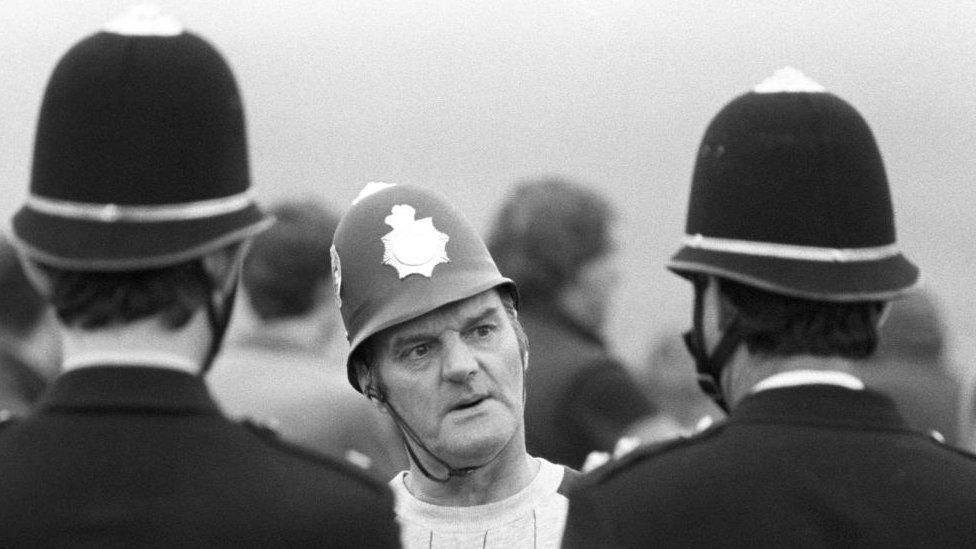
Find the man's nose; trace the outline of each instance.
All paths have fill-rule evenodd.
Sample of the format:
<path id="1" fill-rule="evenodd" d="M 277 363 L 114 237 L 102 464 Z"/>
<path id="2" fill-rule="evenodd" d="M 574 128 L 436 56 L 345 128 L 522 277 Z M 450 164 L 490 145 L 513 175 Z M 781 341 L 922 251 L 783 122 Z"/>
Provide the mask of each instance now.
<path id="1" fill-rule="evenodd" d="M 456 336 L 448 338 L 446 345 L 446 351 L 444 364 L 442 366 L 443 375 L 445 379 L 453 382 L 462 383 L 467 381 L 470 376 L 477 372 L 480 366 L 476 355 L 470 347 L 459 337 Z"/>

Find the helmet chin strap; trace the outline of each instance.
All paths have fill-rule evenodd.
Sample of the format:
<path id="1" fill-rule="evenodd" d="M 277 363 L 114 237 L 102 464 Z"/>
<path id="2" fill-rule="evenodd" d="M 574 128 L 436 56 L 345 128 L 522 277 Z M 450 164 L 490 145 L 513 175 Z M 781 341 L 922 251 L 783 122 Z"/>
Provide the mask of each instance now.
<path id="1" fill-rule="evenodd" d="M 447 483 L 453 478 L 467 476 L 472 472 L 488 464 L 488 462 L 478 465 L 459 468 L 454 467 L 438 456 L 425 445 L 416 432 L 403 418 L 386 396 L 386 392 L 380 381 L 378 389 L 371 386 L 366 386 L 366 396 L 381 403 L 386 407 L 394 421 L 407 439 L 405 444 L 409 457 L 425 477 L 439 483 Z M 418 446 L 438 464 L 447 470 L 447 475 L 443 477 L 436 476 L 424 466 L 412 447 L 411 441 Z"/>
<path id="2" fill-rule="evenodd" d="M 250 244 L 249 240 L 237 245 L 233 252 L 233 259 L 223 272 L 216 276 L 207 269 L 206 257 L 200 260 L 204 262 L 204 283 L 208 293 L 208 298 L 206 302 L 206 313 L 211 332 L 211 339 L 199 373 L 202 378 L 209 371 L 221 349 L 232 315 L 236 297 L 239 276 Z"/>
<path id="3" fill-rule="evenodd" d="M 376 372 L 376 386 L 374 387 L 372 382 L 365 384 L 364 392 L 367 397 L 383 404 L 406 439 L 404 444 L 411 460 L 425 477 L 439 483 L 447 483 L 453 478 L 463 477 L 487 465 L 490 461 L 477 465 L 459 468 L 453 466 L 429 449 L 416 432 L 404 419 L 389 399 L 382 381 Z M 436 476 L 424 466 L 411 445 L 411 441 L 424 451 L 433 460 L 447 471 L 447 475 L 443 477 Z M 523 349 L 519 352 L 522 359 L 523 374 L 528 365 L 528 349 Z M 523 380 L 523 403 L 525 399 L 525 385 Z"/>
<path id="4" fill-rule="evenodd" d="M 206 305 L 206 312 L 211 331 L 211 337 L 209 346 L 201 367 L 199 375 L 204 376 L 211 368 L 222 346 L 225 335 L 231 319 L 237 288 L 236 283 L 227 293 L 219 293 L 216 298 L 212 297 L 208 298 Z"/>
<path id="5" fill-rule="evenodd" d="M 725 329 L 720 340 L 710 355 L 704 339 L 704 330 L 703 321 L 705 292 L 708 286 L 708 279 L 695 278 L 694 283 L 695 290 L 694 313 L 694 328 L 683 334 L 683 340 L 695 362 L 699 386 L 726 414 L 730 410 L 720 383 L 722 370 L 732 358 L 742 341 L 742 337 L 739 318 L 737 314 Z"/>

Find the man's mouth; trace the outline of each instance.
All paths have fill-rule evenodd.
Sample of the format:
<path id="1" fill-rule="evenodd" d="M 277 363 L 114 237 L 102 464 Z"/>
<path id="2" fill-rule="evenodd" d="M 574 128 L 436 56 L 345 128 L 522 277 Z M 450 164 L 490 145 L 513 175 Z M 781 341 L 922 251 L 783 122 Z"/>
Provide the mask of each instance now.
<path id="1" fill-rule="evenodd" d="M 478 396 L 465 399 L 458 404 L 453 407 L 451 411 L 459 411 L 468 409 L 476 406 L 486 400 L 488 398 L 485 396 Z"/>

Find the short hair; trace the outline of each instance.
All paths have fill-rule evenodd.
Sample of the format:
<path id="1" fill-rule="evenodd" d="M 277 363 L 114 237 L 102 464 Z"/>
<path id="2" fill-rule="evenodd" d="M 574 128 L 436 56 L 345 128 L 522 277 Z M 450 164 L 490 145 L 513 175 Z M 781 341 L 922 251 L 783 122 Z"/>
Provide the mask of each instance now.
<path id="1" fill-rule="evenodd" d="M 376 342 L 382 331 L 372 335 L 361 343 L 354 351 L 349 360 L 356 370 L 356 374 L 366 373 L 371 379 L 368 383 L 360 383 L 362 391 L 369 397 L 369 385 L 373 385 L 372 374 L 376 361 Z M 516 300 L 515 295 L 499 286 L 494 289 L 498 294 L 504 309 L 513 327 L 519 347 L 520 353 L 523 357 L 527 356 L 529 345 L 527 336 L 518 318 Z"/>
<path id="2" fill-rule="evenodd" d="M 884 303 L 880 301 L 840 302 L 818 301 L 787 296 L 770 292 L 719 277 L 719 290 L 723 300 L 720 321 L 727 327 L 733 313 L 737 314 L 740 332 L 750 353 L 759 355 L 780 356 L 807 355 L 853 359 L 863 359 L 873 354 L 878 344 L 878 322 Z"/>
<path id="3" fill-rule="evenodd" d="M 495 220 L 488 242 L 488 247 L 501 272 L 515 281 L 525 302 L 550 303 L 577 275 L 583 265 L 609 251 L 612 246 L 610 228 L 615 214 L 610 204 L 603 196 L 577 183 L 555 177 L 519 182 L 501 209 Z"/>
<path id="4" fill-rule="evenodd" d="M 200 258 L 180 264 L 161 268 L 129 271 L 95 272 L 67 270 L 45 265 L 38 265 L 49 281 L 50 289 L 48 300 L 55 310 L 61 322 L 68 326 L 91 330 L 126 324 L 158 315 L 166 328 L 174 330 L 183 327 L 210 298 L 211 283 Z"/>
<path id="5" fill-rule="evenodd" d="M 26 337 L 30 335 L 40 322 L 46 308 L 46 304 L 44 300 L 31 284 L 25 274 L 14 247 L 5 239 L 0 237 L 0 304 L 0 331 L 19 337 Z"/>
<path id="6" fill-rule="evenodd" d="M 312 311 L 317 304 L 319 288 L 331 279 L 331 261 L 330 248 L 339 217 L 321 205 L 305 202 L 283 203 L 269 211 L 278 219 L 271 228 L 255 238 L 245 261 L 242 276 L 242 283 L 248 294 L 252 308 L 263 321 L 302 316 Z"/>

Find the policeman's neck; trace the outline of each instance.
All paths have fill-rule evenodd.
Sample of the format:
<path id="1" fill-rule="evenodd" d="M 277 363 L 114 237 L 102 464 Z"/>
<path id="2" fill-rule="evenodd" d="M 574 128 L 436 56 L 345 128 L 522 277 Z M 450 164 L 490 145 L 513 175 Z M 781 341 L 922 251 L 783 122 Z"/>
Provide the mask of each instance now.
<path id="1" fill-rule="evenodd" d="M 722 378 L 723 390 L 733 409 L 740 400 L 752 392 L 755 386 L 762 381 L 776 374 L 793 371 L 820 371 L 841 372 L 858 376 L 857 363 L 847 358 L 804 355 L 795 355 L 786 357 L 750 354 L 745 348 L 740 348 L 723 371 Z"/>
<path id="2" fill-rule="evenodd" d="M 153 317 L 129 323 L 92 330 L 87 330 L 76 327 L 61 326 L 64 362 L 63 371 L 92 366 L 148 366 L 172 369 L 197 374 L 207 352 L 210 334 L 205 314 L 201 311 L 195 314 L 185 326 L 174 330 L 166 327 L 159 318 Z"/>

